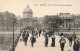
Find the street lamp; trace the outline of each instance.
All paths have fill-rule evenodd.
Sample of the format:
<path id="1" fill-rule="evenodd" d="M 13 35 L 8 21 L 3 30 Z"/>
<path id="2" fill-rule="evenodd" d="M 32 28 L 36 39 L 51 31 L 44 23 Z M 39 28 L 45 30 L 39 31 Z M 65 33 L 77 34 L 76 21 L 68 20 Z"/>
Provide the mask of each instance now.
<path id="1" fill-rule="evenodd" d="M 70 33 L 71 26 L 70 22 L 68 28 L 68 29 Z"/>
<path id="2" fill-rule="evenodd" d="M 13 26 L 13 51 L 15 51 L 15 50 L 14 47 L 15 49 L 14 44 L 14 28 L 16 20 L 14 19 L 12 20 L 13 24 L 12 22 Z"/>
<path id="3" fill-rule="evenodd" d="M 49 28 L 51 28 L 51 22 L 49 20 Z"/>
<path id="4" fill-rule="evenodd" d="M 4 32 L 5 22 L 6 18 L 4 16 L 3 21 L 3 30 Z"/>
<path id="5" fill-rule="evenodd" d="M 21 34 L 21 29 L 22 23 L 20 21 L 20 36 Z"/>

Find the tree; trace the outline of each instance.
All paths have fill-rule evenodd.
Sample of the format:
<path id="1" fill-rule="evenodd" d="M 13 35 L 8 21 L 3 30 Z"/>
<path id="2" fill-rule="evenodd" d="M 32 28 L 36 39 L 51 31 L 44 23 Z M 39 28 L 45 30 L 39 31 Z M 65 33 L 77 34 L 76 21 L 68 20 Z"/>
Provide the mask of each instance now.
<path id="1" fill-rule="evenodd" d="M 17 20 L 16 15 L 13 13 L 11 13 L 7 11 L 3 12 L 0 12 L 0 26 L 8 28 L 6 29 L 8 30 L 11 26 L 12 28 L 12 20 L 15 19 Z"/>
<path id="2" fill-rule="evenodd" d="M 55 16 L 51 15 L 53 16 L 45 16 L 44 21 L 43 20 L 45 27 L 47 25 L 52 28 L 54 29 L 52 30 L 57 30 L 57 29 L 62 23 L 62 21 L 60 17 L 57 16 L 59 15 L 53 15 Z"/>
<path id="3" fill-rule="evenodd" d="M 18 20 L 17 19 L 14 13 L 11 13 L 7 11 L 5 11 L 5 15 L 6 21 L 5 23 L 7 27 L 7 31 L 9 28 L 10 27 L 12 27 L 12 20 L 14 19 Z"/>

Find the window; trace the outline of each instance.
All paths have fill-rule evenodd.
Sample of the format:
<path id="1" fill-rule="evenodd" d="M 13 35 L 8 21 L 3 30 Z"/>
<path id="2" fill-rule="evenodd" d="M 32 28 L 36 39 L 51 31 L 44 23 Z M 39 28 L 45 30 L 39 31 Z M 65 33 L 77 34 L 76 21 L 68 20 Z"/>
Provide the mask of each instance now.
<path id="1" fill-rule="evenodd" d="M 63 16 L 62 18 L 64 18 Z"/>

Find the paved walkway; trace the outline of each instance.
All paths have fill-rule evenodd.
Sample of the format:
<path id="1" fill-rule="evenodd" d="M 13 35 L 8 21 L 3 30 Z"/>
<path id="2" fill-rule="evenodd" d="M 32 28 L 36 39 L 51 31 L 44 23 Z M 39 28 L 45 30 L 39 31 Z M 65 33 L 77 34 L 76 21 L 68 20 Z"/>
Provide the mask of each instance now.
<path id="1" fill-rule="evenodd" d="M 27 46 L 25 46 L 24 42 L 19 40 L 19 41 L 16 47 L 15 51 L 60 51 L 60 46 L 59 42 L 60 38 L 59 36 L 55 35 L 56 38 L 55 43 L 56 44 L 55 47 L 51 47 L 51 38 L 49 38 L 49 42 L 48 47 L 45 47 L 44 44 L 44 36 L 41 35 L 41 37 L 39 37 L 36 39 L 37 41 L 34 45 L 33 49 L 31 46 L 31 43 L 29 42 L 30 38 L 28 38 Z M 66 42 L 65 46 L 64 51 L 69 51 L 69 50 L 73 51 L 73 47 L 69 47 L 69 42 L 66 38 Z M 21 38 L 21 37 L 20 36 L 20 38 Z"/>

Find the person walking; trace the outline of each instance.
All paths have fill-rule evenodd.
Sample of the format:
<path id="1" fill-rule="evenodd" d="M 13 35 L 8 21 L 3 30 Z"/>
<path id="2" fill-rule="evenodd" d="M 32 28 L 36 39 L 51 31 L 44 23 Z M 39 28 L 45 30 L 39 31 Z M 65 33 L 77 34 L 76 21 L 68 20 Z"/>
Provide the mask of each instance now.
<path id="1" fill-rule="evenodd" d="M 25 44 L 25 46 L 27 46 L 27 42 L 29 35 L 30 34 L 25 34 L 24 40 Z"/>
<path id="2" fill-rule="evenodd" d="M 26 35 L 25 30 L 22 35 L 23 40 L 24 42 L 25 33 Z"/>
<path id="3" fill-rule="evenodd" d="M 35 28 L 35 35 L 38 39 L 38 30 L 39 29 Z"/>
<path id="4" fill-rule="evenodd" d="M 72 39 L 73 39 L 71 35 L 70 35 L 68 39 L 69 41 L 69 46 L 72 46 Z"/>
<path id="5" fill-rule="evenodd" d="M 36 39 L 33 35 L 30 39 L 31 43 L 32 48 L 33 47 L 35 42 L 36 42 Z"/>
<path id="6" fill-rule="evenodd" d="M 61 36 L 61 39 L 59 40 L 61 51 L 64 51 L 64 48 L 66 41 L 64 38 L 64 36 Z"/>
<path id="7" fill-rule="evenodd" d="M 73 39 L 75 40 L 76 39 L 76 35 L 74 31 L 73 33 L 73 37 L 74 35 Z"/>
<path id="8" fill-rule="evenodd" d="M 32 37 L 34 34 L 34 30 L 32 28 Z"/>
<path id="9" fill-rule="evenodd" d="M 39 38 L 41 34 L 41 28 L 39 31 Z"/>
<path id="10" fill-rule="evenodd" d="M 43 31 L 44 34 L 46 32 L 44 28 Z"/>
<path id="11" fill-rule="evenodd" d="M 51 37 L 52 41 L 51 46 L 54 47 L 55 47 L 55 37 L 53 33 Z"/>
<path id="12" fill-rule="evenodd" d="M 79 39 L 77 37 L 74 41 L 73 50 L 74 51 L 79 51 Z"/>
<path id="13" fill-rule="evenodd" d="M 47 47 L 48 43 L 48 35 L 46 35 L 45 38 L 45 47 Z"/>

